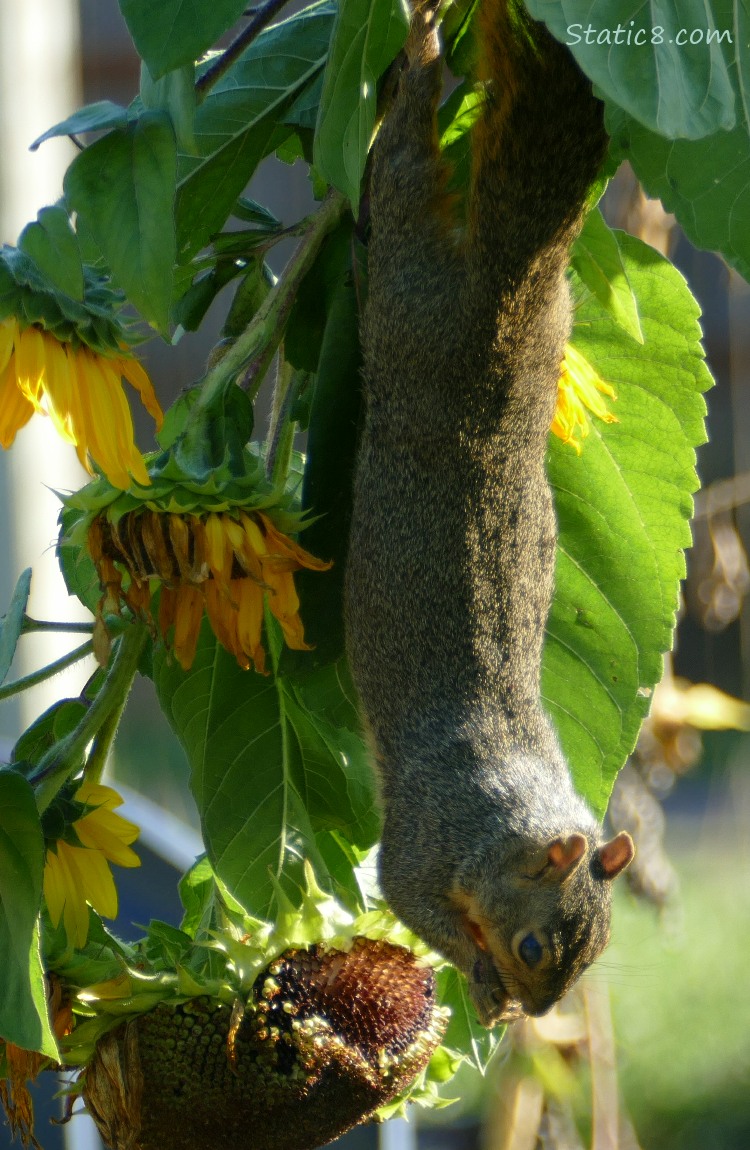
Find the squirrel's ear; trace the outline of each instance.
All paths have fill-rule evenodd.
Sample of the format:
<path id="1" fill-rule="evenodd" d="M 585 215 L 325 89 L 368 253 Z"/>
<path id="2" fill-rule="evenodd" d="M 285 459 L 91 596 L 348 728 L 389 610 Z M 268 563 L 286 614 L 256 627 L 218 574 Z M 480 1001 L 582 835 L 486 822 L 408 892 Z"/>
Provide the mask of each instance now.
<path id="1" fill-rule="evenodd" d="M 587 839 L 583 834 L 576 832 L 565 838 L 557 838 L 550 842 L 547 849 L 547 876 L 560 882 L 571 875 L 584 857 L 587 847 Z"/>
<path id="2" fill-rule="evenodd" d="M 623 831 L 618 834 L 611 840 L 598 848 L 597 857 L 607 880 L 613 880 L 627 867 L 634 857 L 635 849 L 633 841 L 630 835 Z"/>

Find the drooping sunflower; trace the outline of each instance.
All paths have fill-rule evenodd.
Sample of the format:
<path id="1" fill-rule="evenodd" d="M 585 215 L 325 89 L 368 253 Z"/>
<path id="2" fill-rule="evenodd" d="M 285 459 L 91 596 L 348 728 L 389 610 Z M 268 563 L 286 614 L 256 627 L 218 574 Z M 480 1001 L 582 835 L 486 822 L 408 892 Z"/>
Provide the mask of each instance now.
<path id="1" fill-rule="evenodd" d="M 125 867 L 140 867 L 140 859 L 129 845 L 138 837 L 139 828 L 114 811 L 124 801 L 113 788 L 84 781 L 72 797 L 75 803 L 82 804 L 85 812 L 73 822 L 65 835 L 48 841 L 43 878 L 44 897 L 53 926 L 57 926 L 62 918 L 69 945 L 79 948 L 85 946 L 89 925 L 88 903 L 104 917 L 116 918 L 118 906 L 117 892 L 110 869 L 110 862 Z"/>
<path id="2" fill-rule="evenodd" d="M 590 363 L 572 344 L 568 343 L 565 349 L 565 354 L 558 383 L 557 405 L 550 430 L 565 443 L 573 446 L 579 455 L 582 448 L 581 442 L 576 436 L 580 432 L 580 439 L 586 438 L 590 430 L 590 423 L 587 413 L 587 409 L 605 423 L 619 422 L 608 409 L 601 395 L 617 398 L 611 385 L 602 380 Z"/>
<path id="3" fill-rule="evenodd" d="M 128 512 L 115 520 L 102 513 L 93 519 L 88 530 L 87 544 L 104 592 L 98 614 L 119 610 L 123 603 L 154 625 L 150 601 L 158 583 L 161 587 L 157 626 L 183 669 L 189 669 L 194 659 L 202 617 L 205 613 L 219 642 L 235 657 L 241 667 L 265 673 L 265 653 L 261 639 L 265 602 L 279 623 L 287 645 L 296 650 L 310 649 L 305 642 L 293 572 L 305 568 L 315 571 L 326 571 L 332 563 L 315 558 L 280 530 L 265 513 L 234 508 L 226 512 L 179 514 L 146 509 Z"/>
<path id="4" fill-rule="evenodd" d="M 123 378 L 137 390 L 144 405 L 159 427 L 164 416 L 147 373 L 133 355 L 98 352 L 82 343 L 62 342 L 52 334 L 34 325 L 21 328 L 14 316 L 0 320 L 0 444 L 6 449 L 11 446 L 17 433 L 36 411 L 49 416 L 59 434 L 75 447 L 81 463 L 91 472 L 91 460 L 99 466 L 113 485 L 124 490 L 134 481 L 145 486 L 151 483 L 142 455 L 135 445 L 132 418 L 122 384 Z"/>

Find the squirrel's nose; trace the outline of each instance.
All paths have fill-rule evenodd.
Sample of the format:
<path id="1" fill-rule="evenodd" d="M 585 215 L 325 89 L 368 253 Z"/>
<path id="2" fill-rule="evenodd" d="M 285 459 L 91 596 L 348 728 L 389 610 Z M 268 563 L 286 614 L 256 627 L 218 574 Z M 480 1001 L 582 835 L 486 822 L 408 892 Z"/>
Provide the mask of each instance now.
<path id="1" fill-rule="evenodd" d="M 523 1003 L 524 1010 L 527 1015 L 534 1017 L 539 1017 L 548 1013 L 558 1000 L 558 995 L 553 992 L 532 1003 Z"/>

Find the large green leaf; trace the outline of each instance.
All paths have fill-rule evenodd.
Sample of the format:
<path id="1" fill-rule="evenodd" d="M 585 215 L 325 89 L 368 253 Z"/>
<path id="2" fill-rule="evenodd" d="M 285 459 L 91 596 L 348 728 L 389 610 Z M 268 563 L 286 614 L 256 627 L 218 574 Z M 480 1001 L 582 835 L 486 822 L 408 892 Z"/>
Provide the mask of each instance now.
<path id="1" fill-rule="evenodd" d="M 54 1059 L 58 1058 L 57 1046 L 49 1023 L 39 941 L 38 917 L 41 898 L 44 860 L 44 840 L 32 788 L 21 775 L 7 769 L 0 772 L 0 969 L 0 1037 L 29 1051 L 39 1051 Z"/>
<path id="2" fill-rule="evenodd" d="M 242 14 L 246 6 L 246 0 L 213 0 L 209 3 L 196 3 L 192 0 L 160 0 L 156 4 L 151 0 L 120 0 L 120 7 L 140 56 L 144 59 L 154 79 L 186 64 L 191 64 L 217 40 Z"/>
<path id="3" fill-rule="evenodd" d="M 599 209 L 595 208 L 588 215 L 581 233 L 574 244 L 571 253 L 571 264 L 579 277 L 616 321 L 639 343 L 643 342 L 638 313 L 637 303 L 623 267 L 619 246 L 615 235 L 605 222 Z"/>
<path id="4" fill-rule="evenodd" d="M 316 835 L 337 830 L 357 846 L 370 847 L 377 832 L 370 772 L 362 742 L 353 730 L 354 710 L 335 711 L 331 698 L 325 708 L 320 707 L 328 692 L 343 705 L 329 678 L 319 689 L 323 695 L 307 696 L 282 679 L 241 670 L 204 625 L 193 668 L 185 673 L 160 650 L 154 654 L 154 681 L 163 708 L 187 754 L 192 769 L 191 784 L 201 818 L 205 844 L 211 864 L 232 893 L 253 915 L 268 916 L 274 895 L 272 875 L 281 881 L 289 896 L 299 902 L 304 885 L 301 862 L 309 858 L 324 881 L 328 872 L 316 842 Z M 352 727 L 341 725 L 341 714 L 348 714 Z"/>
<path id="5" fill-rule="evenodd" d="M 580 456 L 551 436 L 548 470 L 555 495 L 560 530 L 555 593 L 543 661 L 543 696 L 560 734 L 578 788 L 600 814 L 604 811 L 615 776 L 632 748 L 654 687 L 662 675 L 662 653 L 670 648 L 681 579 L 685 571 L 683 549 L 690 544 L 691 493 L 697 488 L 694 447 L 705 440 L 703 392 L 712 384 L 700 346 L 699 309 L 678 271 L 649 246 L 618 232 L 625 270 L 637 300 L 645 343 L 640 348 L 592 297 L 576 312 L 574 343 L 618 393 L 617 424 L 605 425 L 595 420 Z"/>
<path id="6" fill-rule="evenodd" d="M 316 166 L 324 178 L 349 198 L 355 210 L 359 200 L 360 183 L 375 124 L 377 95 L 377 80 L 405 42 L 408 29 L 408 9 L 403 0 L 341 0 L 326 70 L 318 118 L 314 153 Z"/>
<path id="7" fill-rule="evenodd" d="M 169 117 L 162 113 L 148 112 L 128 126 L 109 133 L 81 153 L 67 171 L 64 184 L 68 204 L 81 216 L 111 269 L 115 281 L 147 320 L 164 332 L 167 328 L 175 250 L 173 209 L 176 177 L 176 145 Z"/>
<path id="8" fill-rule="evenodd" d="M 11 667 L 15 654 L 18 642 L 23 630 L 23 623 L 30 593 L 32 569 L 27 567 L 20 575 L 13 593 L 7 612 L 0 622 L 0 683 L 4 682 Z"/>
<path id="9" fill-rule="evenodd" d="M 70 224 L 67 212 L 59 206 L 41 208 L 36 222 L 29 223 L 23 230 L 19 238 L 18 245 L 35 263 L 40 270 L 54 285 L 73 299 L 82 301 L 84 297 L 84 276 L 80 253 L 76 236 Z"/>
<path id="10" fill-rule="evenodd" d="M 535 18 L 544 20 L 559 40 L 570 47 L 579 64 L 606 97 L 627 110 L 636 120 L 665 136 L 695 139 L 734 127 L 739 92 L 726 62 L 740 56 L 742 43 L 734 24 L 732 11 L 741 12 L 744 0 L 651 0 L 600 0 L 593 6 L 590 0 L 526 0 L 526 6 Z"/>
<path id="11" fill-rule="evenodd" d="M 720 251 L 731 265 L 746 279 L 750 279 L 750 137 L 747 118 L 731 132 L 720 132 L 701 140 L 667 140 L 644 127 L 618 109 L 609 109 L 607 124 L 615 146 L 630 163 L 647 193 L 661 199 L 666 209 L 674 213 L 689 239 L 700 248 Z"/>
<path id="12" fill-rule="evenodd" d="M 260 160 L 279 146 L 294 129 L 284 123 L 285 115 L 308 84 L 321 71 L 326 58 L 335 8 L 325 1 L 263 32 L 210 92 L 195 114 L 195 139 L 198 156 L 181 157 L 177 213 L 179 251 L 181 260 L 191 257 L 220 229 Z"/>

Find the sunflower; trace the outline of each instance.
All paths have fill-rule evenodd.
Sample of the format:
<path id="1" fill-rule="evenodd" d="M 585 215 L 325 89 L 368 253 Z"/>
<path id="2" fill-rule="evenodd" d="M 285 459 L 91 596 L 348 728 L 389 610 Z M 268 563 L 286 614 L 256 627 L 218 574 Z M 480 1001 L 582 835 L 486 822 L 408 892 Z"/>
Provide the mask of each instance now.
<path id="1" fill-rule="evenodd" d="M 159 427 L 163 416 L 150 379 L 138 361 L 127 354 L 102 354 L 82 344 L 64 343 L 36 326 L 21 328 L 14 317 L 0 320 L 0 444 L 7 449 L 35 411 L 49 415 L 59 434 L 75 447 L 81 463 L 91 472 L 91 459 L 99 466 L 113 485 L 124 490 L 130 486 L 131 478 L 143 486 L 151 483 L 143 458 L 135 445 L 132 418 L 122 385 L 123 377 L 139 392 L 142 402 Z"/>
<path id="2" fill-rule="evenodd" d="M 589 434 L 590 424 L 586 408 L 605 423 L 619 422 L 606 406 L 601 394 L 616 398 L 615 392 L 611 385 L 603 381 L 585 357 L 568 342 L 565 349 L 565 354 L 558 383 L 557 405 L 550 430 L 564 442 L 573 446 L 578 454 L 582 447 L 575 435 L 579 431 L 582 440 Z"/>
<path id="3" fill-rule="evenodd" d="M 74 845 L 66 838 L 60 837 L 48 844 L 44 870 L 44 897 L 52 923 L 56 927 L 62 918 L 69 944 L 76 948 L 84 947 L 87 938 L 89 922 L 88 904 L 105 917 L 116 918 L 118 906 L 117 893 L 109 866 L 111 862 L 126 867 L 140 866 L 140 859 L 129 846 L 138 836 L 138 827 L 114 812 L 123 801 L 116 791 L 106 786 L 85 782 L 76 791 L 73 801 L 91 808 L 72 823 L 72 831 L 78 844 Z"/>
<path id="4" fill-rule="evenodd" d="M 332 564 L 315 558 L 278 529 L 268 516 L 259 511 L 246 512 L 236 507 L 231 513 L 181 514 L 149 510 L 131 511 L 112 521 L 103 513 L 93 518 L 88 531 L 88 548 L 98 572 L 104 594 L 99 609 L 100 619 L 107 610 L 118 611 L 123 603 L 153 623 L 151 612 L 152 579 L 161 583 L 157 627 L 185 671 L 191 667 L 194 658 L 202 619 L 205 612 L 218 641 L 234 656 L 241 667 L 265 673 L 265 653 L 261 640 L 265 602 L 279 623 L 287 645 L 294 650 L 308 650 L 299 613 L 299 601 L 292 573 L 303 568 L 316 571 L 327 570 Z M 126 585 L 123 581 L 124 572 L 130 577 Z"/>

